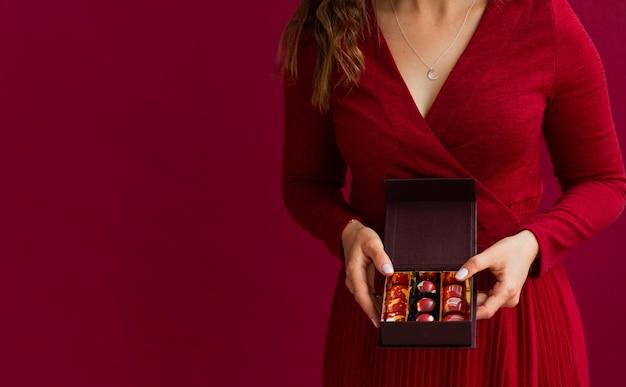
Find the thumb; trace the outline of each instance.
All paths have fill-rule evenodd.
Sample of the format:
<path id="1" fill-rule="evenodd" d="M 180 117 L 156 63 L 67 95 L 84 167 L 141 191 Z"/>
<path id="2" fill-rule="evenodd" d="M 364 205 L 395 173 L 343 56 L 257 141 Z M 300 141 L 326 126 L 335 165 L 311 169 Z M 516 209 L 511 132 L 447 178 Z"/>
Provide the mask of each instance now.
<path id="1" fill-rule="evenodd" d="M 385 276 L 389 276 L 393 274 L 394 270 L 393 265 L 389 257 L 385 251 L 381 243 L 375 243 L 370 245 L 370 248 L 363 252 L 371 259 L 371 260 L 376 268 L 381 274 Z"/>
<path id="2" fill-rule="evenodd" d="M 464 280 L 473 276 L 477 273 L 488 268 L 488 258 L 485 253 L 486 251 L 472 257 L 464 264 L 461 267 L 456 273 L 455 278 L 460 281 Z"/>

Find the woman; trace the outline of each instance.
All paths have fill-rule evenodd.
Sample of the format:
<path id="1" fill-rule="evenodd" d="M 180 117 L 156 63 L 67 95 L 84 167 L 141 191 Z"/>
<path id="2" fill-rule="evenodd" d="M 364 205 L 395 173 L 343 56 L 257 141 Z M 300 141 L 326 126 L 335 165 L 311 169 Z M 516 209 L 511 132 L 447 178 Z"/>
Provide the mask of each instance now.
<path id="1" fill-rule="evenodd" d="M 345 265 L 337 283 L 327 338 L 323 380 L 327 386 L 588 386 L 586 349 L 579 313 L 561 261 L 573 247 L 614 221 L 623 209 L 626 196 L 626 178 L 611 116 L 602 64 L 594 47 L 566 0 L 377 0 L 302 1 L 283 35 L 286 74 L 283 191 L 286 207 L 295 220 L 323 242 Z M 479 253 L 459 268 L 457 278 L 475 277 L 479 292 L 476 349 L 383 349 L 377 347 L 379 313 L 374 297 L 382 276 L 393 274 L 393 266 L 382 245 L 385 207 L 384 178 L 472 177 L 477 185 Z M 540 154 L 542 136 L 546 141 L 563 195 L 549 210 L 539 213 L 541 197 Z M 349 201 L 343 199 L 347 166 L 352 175 Z"/>

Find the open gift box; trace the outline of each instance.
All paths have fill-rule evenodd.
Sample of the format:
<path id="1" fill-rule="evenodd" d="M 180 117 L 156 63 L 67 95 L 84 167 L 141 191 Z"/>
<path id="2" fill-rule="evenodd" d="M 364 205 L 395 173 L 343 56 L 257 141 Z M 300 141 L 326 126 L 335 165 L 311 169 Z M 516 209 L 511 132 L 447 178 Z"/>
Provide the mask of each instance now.
<path id="1" fill-rule="evenodd" d="M 387 203 L 384 242 L 385 248 L 394 265 L 395 275 L 386 277 L 381 315 L 379 343 L 380 347 L 441 347 L 474 348 L 476 327 L 476 292 L 473 278 L 458 282 L 454 277 L 456 271 L 471 257 L 476 254 L 476 201 L 474 179 L 396 179 L 385 181 Z"/>

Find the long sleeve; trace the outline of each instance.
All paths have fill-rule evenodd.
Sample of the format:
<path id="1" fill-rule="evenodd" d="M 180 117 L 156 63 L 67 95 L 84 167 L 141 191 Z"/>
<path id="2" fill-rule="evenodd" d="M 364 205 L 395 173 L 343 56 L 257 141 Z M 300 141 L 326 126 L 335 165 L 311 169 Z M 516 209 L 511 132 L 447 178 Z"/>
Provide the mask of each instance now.
<path id="1" fill-rule="evenodd" d="M 315 237 L 325 242 L 329 250 L 337 257 L 341 257 L 341 233 L 350 219 L 359 218 L 350 212 L 349 205 L 345 202 L 342 190 L 346 179 L 346 165 L 337 146 L 332 116 L 331 112 L 322 113 L 311 105 L 311 99 L 316 52 L 315 46 L 311 44 L 302 47 L 298 60 L 298 76 L 295 82 L 286 80 L 284 90 L 284 143 L 282 189 L 284 202 L 288 211 L 295 221 L 307 230 Z"/>
<path id="2" fill-rule="evenodd" d="M 623 210 L 626 197 L 626 181 L 623 163 L 612 119 L 604 71 L 599 55 L 578 19 L 565 0 L 554 0 L 553 9 L 556 57 L 556 73 L 553 89 L 545 116 L 544 134 L 556 176 L 563 191 L 562 197 L 546 212 L 532 217 L 519 228 L 531 230 L 538 239 L 540 250 L 539 274 L 543 273 L 559 261 L 574 247 L 613 222 Z"/>

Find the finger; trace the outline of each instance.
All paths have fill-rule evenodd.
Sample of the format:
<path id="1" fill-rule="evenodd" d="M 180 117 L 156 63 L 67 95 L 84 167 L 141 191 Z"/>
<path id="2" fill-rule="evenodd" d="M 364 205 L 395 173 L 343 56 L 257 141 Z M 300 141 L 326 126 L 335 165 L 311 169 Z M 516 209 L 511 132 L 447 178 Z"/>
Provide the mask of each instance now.
<path id="1" fill-rule="evenodd" d="M 360 267 L 361 268 L 356 268 L 350 271 L 349 275 L 354 292 L 353 292 L 355 299 L 360 306 L 376 327 L 378 327 L 379 315 L 374 304 L 372 297 L 373 291 L 372 292 L 373 287 L 368 283 L 367 278 L 366 268 Z"/>
<path id="2" fill-rule="evenodd" d="M 484 292 L 478 292 L 477 297 L 476 303 L 477 307 L 483 305 L 488 297 L 488 294 Z"/>
<path id="3" fill-rule="evenodd" d="M 389 276 L 393 274 L 394 270 L 393 265 L 389 257 L 384 250 L 383 245 L 379 238 L 372 237 L 366 242 L 364 246 L 363 251 L 371 260 L 376 268 L 381 274 L 385 276 Z"/>
<path id="4" fill-rule="evenodd" d="M 355 300 L 370 319 L 376 328 L 379 326 L 379 315 L 378 311 L 375 306 L 373 299 L 372 294 L 368 292 L 366 287 L 357 286 L 357 289 L 354 294 Z"/>
<path id="5" fill-rule="evenodd" d="M 376 312 L 377 319 L 381 316 L 382 308 L 382 296 L 376 293 L 375 293 L 373 294 L 372 295 L 373 301 L 377 314 Z"/>
<path id="6" fill-rule="evenodd" d="M 350 257 L 346 257 L 346 262 L 345 270 L 346 274 L 345 279 L 345 285 L 353 295 L 356 290 L 354 284 L 355 273 L 358 278 L 358 272 L 366 270 L 371 264 L 369 259 L 363 254 L 361 252 L 357 253 L 352 253 Z"/>
<path id="7" fill-rule="evenodd" d="M 355 291 L 353 284 L 352 286 L 352 281 L 350 277 L 346 274 L 345 283 L 346 286 L 352 295 L 353 293 L 354 295 Z"/>
<path id="8" fill-rule="evenodd" d="M 367 278 L 367 282 L 370 292 L 370 294 L 374 294 L 377 292 L 376 291 L 374 287 L 375 273 L 375 269 L 373 265 L 368 265 L 367 270 L 366 268 Z"/>
<path id="9" fill-rule="evenodd" d="M 494 287 L 489 293 L 483 304 L 477 308 L 477 319 L 487 319 L 493 317 L 498 310 L 508 301 L 510 297 L 510 293 L 505 289 L 503 284 L 499 282 Z"/>
<path id="10" fill-rule="evenodd" d="M 380 315 L 382 307 L 382 298 L 377 292 L 374 285 L 375 284 L 374 279 L 375 274 L 376 270 L 374 265 L 368 265 L 366 270 L 367 276 L 367 280 L 370 296 L 372 297 L 374 305 L 377 311 L 377 316 L 381 316 Z"/>
<path id="11" fill-rule="evenodd" d="M 483 252 L 472 257 L 464 264 L 461 267 L 456 273 L 455 278 L 460 281 L 469 278 L 473 276 L 477 273 L 488 268 L 491 263 L 491 256 L 489 250 L 482 251 Z"/>
<path id="12" fill-rule="evenodd" d="M 483 319 L 488 319 L 494 316 L 497 311 L 501 308 L 503 304 L 502 300 L 497 297 L 493 295 L 488 297 L 487 297 L 483 304 L 477 308 L 476 315 L 478 320 Z"/>

